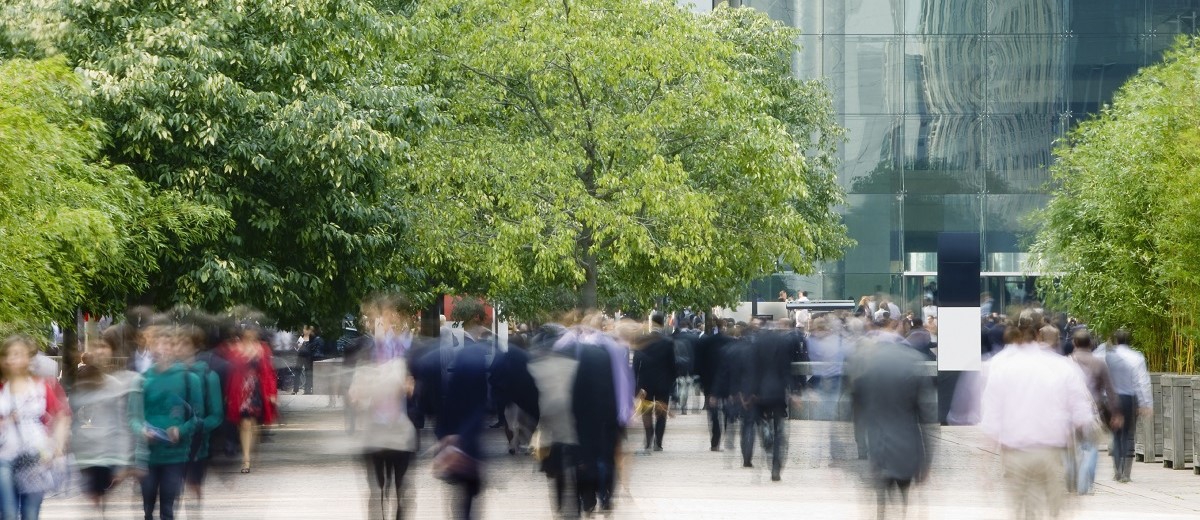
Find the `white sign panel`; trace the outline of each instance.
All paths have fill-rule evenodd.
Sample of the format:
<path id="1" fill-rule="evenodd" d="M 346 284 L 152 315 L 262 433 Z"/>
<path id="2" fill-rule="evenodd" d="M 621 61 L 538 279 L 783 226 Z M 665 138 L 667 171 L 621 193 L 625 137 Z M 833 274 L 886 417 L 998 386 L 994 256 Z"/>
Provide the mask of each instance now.
<path id="1" fill-rule="evenodd" d="M 981 343 L 981 326 L 980 307 L 939 307 L 937 324 L 938 334 L 938 350 L 937 361 L 939 371 L 980 371 L 982 366 Z"/>

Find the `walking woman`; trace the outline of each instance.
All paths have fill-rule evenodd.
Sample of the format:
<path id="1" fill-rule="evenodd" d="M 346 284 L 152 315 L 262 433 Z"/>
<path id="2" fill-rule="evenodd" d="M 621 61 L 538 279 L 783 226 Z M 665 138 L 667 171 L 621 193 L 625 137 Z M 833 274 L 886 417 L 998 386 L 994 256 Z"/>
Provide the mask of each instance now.
<path id="1" fill-rule="evenodd" d="M 117 371 L 113 361 L 113 346 L 105 339 L 96 339 L 88 342 L 83 360 L 85 364 L 78 369 L 73 392 L 69 399 L 72 414 L 71 449 L 79 469 L 84 494 L 93 502 L 99 517 L 104 517 L 105 499 L 110 489 L 124 478 L 134 466 L 136 440 L 129 425 L 131 418 L 140 418 L 142 402 L 135 400 L 136 408 L 131 415 L 130 394 L 141 395 L 142 376 L 130 371 Z"/>
<path id="2" fill-rule="evenodd" d="M 144 519 L 151 520 L 157 504 L 161 520 L 174 520 L 175 510 L 183 489 L 188 460 L 190 455 L 193 435 L 202 430 L 203 425 L 196 413 L 203 410 L 200 379 L 177 361 L 177 347 L 183 332 L 166 318 L 158 317 L 145 333 L 155 363 L 144 373 L 143 389 L 140 395 L 130 395 L 131 409 L 137 407 L 132 401 L 141 398 L 142 417 L 131 416 L 130 423 L 134 432 L 145 440 L 147 449 L 136 449 L 137 467 L 144 471 L 141 481 Z"/>
<path id="3" fill-rule="evenodd" d="M 272 365 L 270 347 L 261 340 L 257 324 L 248 322 L 239 325 L 237 335 L 224 346 L 224 356 L 230 366 L 225 392 L 226 399 L 225 408 L 227 420 L 237 425 L 242 452 L 242 473 L 250 473 L 252 454 L 258 425 L 272 425 L 277 417 L 276 397 L 277 393 L 277 380 Z"/>
<path id="4" fill-rule="evenodd" d="M 70 430 L 70 413 L 62 389 L 54 379 L 35 377 L 30 371 L 31 360 L 37 351 L 36 343 L 29 336 L 16 335 L 6 338 L 0 346 L 0 376 L 4 380 L 0 391 L 0 495 L 0 511 L 6 519 L 34 520 L 38 518 L 44 493 L 50 490 L 39 488 L 21 477 L 27 464 L 42 467 L 45 472 L 49 461 L 63 457 Z"/>

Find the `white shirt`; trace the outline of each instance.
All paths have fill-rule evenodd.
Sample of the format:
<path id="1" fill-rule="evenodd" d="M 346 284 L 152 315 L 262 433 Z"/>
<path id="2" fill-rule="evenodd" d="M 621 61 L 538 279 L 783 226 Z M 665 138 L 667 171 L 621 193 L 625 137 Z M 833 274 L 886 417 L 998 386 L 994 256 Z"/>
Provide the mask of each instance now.
<path id="1" fill-rule="evenodd" d="M 981 402 L 981 429 L 990 437 L 1009 449 L 1059 448 L 1066 447 L 1075 429 L 1091 426 L 1095 410 L 1081 369 L 1070 359 L 1045 349 L 1034 343 L 1008 346 L 990 360 L 985 368 L 985 380 Z"/>
<path id="2" fill-rule="evenodd" d="M 927 305 L 922 307 L 922 316 L 925 321 L 931 318 L 937 318 L 938 314 L 938 307 L 934 305 Z"/>
<path id="3" fill-rule="evenodd" d="M 1113 386 L 1118 395 L 1129 395 L 1136 396 L 1137 402 L 1136 406 L 1145 408 L 1152 407 L 1153 399 L 1151 384 L 1144 356 L 1127 345 L 1122 344 L 1115 347 L 1111 347 L 1105 359 L 1108 365 Z"/>

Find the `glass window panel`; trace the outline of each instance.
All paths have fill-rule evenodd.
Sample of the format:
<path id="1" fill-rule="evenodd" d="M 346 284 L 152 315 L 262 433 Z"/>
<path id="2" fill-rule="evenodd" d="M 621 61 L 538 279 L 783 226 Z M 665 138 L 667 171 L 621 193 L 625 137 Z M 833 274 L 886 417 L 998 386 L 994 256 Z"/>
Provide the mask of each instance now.
<path id="1" fill-rule="evenodd" d="M 1073 119 L 1078 121 L 1098 112 L 1103 104 L 1111 102 L 1113 94 L 1128 78 L 1134 75 L 1143 63 L 1148 38 L 1138 35 L 1125 34 L 1108 36 L 1083 36 L 1069 38 L 1067 47 L 1069 79 L 1066 96 L 1067 105 Z"/>
<path id="2" fill-rule="evenodd" d="M 933 115 L 922 117 L 904 117 L 903 179 L 905 192 L 909 194 L 977 194 L 983 192 L 984 152 L 984 137 L 982 120 L 970 117 Z"/>
<path id="3" fill-rule="evenodd" d="M 989 114 L 1045 114 L 1061 112 L 1064 108 L 1068 79 L 1067 54 L 1070 38 L 1057 36 L 999 36 L 987 38 L 985 48 L 987 57 L 985 91 Z"/>
<path id="4" fill-rule="evenodd" d="M 751 7 L 766 13 L 771 18 L 791 27 L 800 29 L 803 34 L 817 35 L 831 33 L 822 24 L 822 4 L 826 2 L 822 0 L 743 0 L 741 6 L 746 7 Z M 826 0 L 831 2 L 835 1 L 840 2 L 845 0 Z"/>
<path id="5" fill-rule="evenodd" d="M 907 36 L 905 40 L 905 110 L 908 115 L 936 114 L 941 115 L 974 115 L 983 111 L 984 59 L 983 36 Z"/>
<path id="6" fill-rule="evenodd" d="M 984 130 L 985 155 L 988 172 L 985 177 L 986 190 L 989 194 L 996 193 L 1004 194 L 1045 193 L 1050 177 L 1048 167 L 1053 162 L 1052 149 L 1055 141 L 1061 136 L 1063 121 L 1057 114 L 1040 115 L 1014 115 L 992 116 L 985 121 Z"/>
<path id="7" fill-rule="evenodd" d="M 1135 34 L 1145 32 L 1147 0 L 1068 0 L 1069 16 L 1069 25 L 1071 32 L 1078 34 Z"/>
<path id="8" fill-rule="evenodd" d="M 1068 27 L 1071 7 L 1068 0 L 992 0 L 987 2 L 987 33 L 995 35 L 1049 35 L 1065 33 Z"/>
<path id="9" fill-rule="evenodd" d="M 912 9 L 918 9 L 920 4 L 919 0 L 862 0 L 852 1 L 841 0 L 837 1 L 825 1 L 823 10 L 824 30 L 827 34 L 901 34 L 905 32 L 906 4 Z"/>
<path id="10" fill-rule="evenodd" d="M 1034 211 L 1044 208 L 1049 203 L 1050 195 L 1046 194 L 990 194 L 983 197 L 985 219 L 984 244 L 985 258 L 992 253 L 1025 252 L 1024 245 L 1031 241 L 1034 228 L 1029 215 Z"/>
<path id="11" fill-rule="evenodd" d="M 849 194 L 846 198 L 846 205 L 843 209 L 843 217 L 847 227 L 849 236 L 857 242 L 856 246 L 846 251 L 841 263 L 846 272 L 857 273 L 886 273 L 900 270 L 899 231 L 899 206 L 896 194 Z"/>
<path id="12" fill-rule="evenodd" d="M 894 116 L 845 116 L 841 122 L 847 131 L 847 140 L 839 149 L 840 162 L 838 175 L 839 183 L 847 193 L 889 194 L 899 192 L 901 188 L 902 153 L 899 147 L 903 144 L 902 127 L 902 118 Z"/>
<path id="13" fill-rule="evenodd" d="M 902 203 L 904 252 L 937 252 L 937 235 L 943 232 L 980 232 L 981 195 L 954 194 L 946 195 L 918 195 L 906 194 Z"/>
<path id="14" fill-rule="evenodd" d="M 823 78 L 823 37 L 814 35 L 801 35 L 796 40 L 801 49 L 793 55 L 793 62 L 792 71 L 798 78 L 805 79 Z"/>
<path id="15" fill-rule="evenodd" d="M 824 71 L 834 95 L 834 110 L 839 113 L 852 114 L 889 114 L 900 113 L 902 109 L 901 101 L 903 80 L 903 38 L 896 36 L 862 36 L 826 35 L 823 39 Z"/>
<path id="16" fill-rule="evenodd" d="M 1147 27 L 1149 32 L 1161 35 L 1196 34 L 1200 24 L 1200 0 L 1147 0 Z"/>
<path id="17" fill-rule="evenodd" d="M 926 35 L 969 34 L 982 34 L 986 26 L 986 7 L 990 0 L 908 0 L 905 19 L 906 33 Z"/>

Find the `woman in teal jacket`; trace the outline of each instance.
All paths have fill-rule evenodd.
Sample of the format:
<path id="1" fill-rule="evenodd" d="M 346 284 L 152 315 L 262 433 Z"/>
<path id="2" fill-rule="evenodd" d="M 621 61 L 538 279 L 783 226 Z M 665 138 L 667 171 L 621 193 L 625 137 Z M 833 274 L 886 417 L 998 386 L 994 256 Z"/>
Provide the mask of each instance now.
<path id="1" fill-rule="evenodd" d="M 160 502 L 160 519 L 173 520 L 175 505 L 181 493 L 194 435 L 203 429 L 201 413 L 203 406 L 201 379 L 178 362 L 178 346 L 184 331 L 172 325 L 151 326 L 146 332 L 156 362 L 144 375 L 142 398 L 143 418 L 130 420 L 133 431 L 146 439 L 145 448 L 137 451 L 136 463 L 146 472 L 141 482 L 145 519 L 152 519 L 156 502 Z"/>

